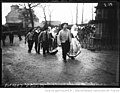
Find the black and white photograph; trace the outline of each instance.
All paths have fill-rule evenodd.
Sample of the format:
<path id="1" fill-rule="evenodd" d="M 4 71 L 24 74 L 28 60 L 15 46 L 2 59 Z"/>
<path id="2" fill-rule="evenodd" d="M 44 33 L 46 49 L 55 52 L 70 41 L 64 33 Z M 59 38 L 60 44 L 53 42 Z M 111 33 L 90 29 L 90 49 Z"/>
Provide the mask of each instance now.
<path id="1" fill-rule="evenodd" d="M 67 87 L 65 86 L 82 87 L 105 87 L 110 86 L 115 87 L 119 87 L 119 26 L 120 28 L 119 21 L 119 12 L 120 7 L 118 2 L 101 2 L 89 3 L 85 2 L 73 3 L 58 3 L 60 2 L 55 3 L 29 2 L 1 2 L 2 8 L 2 22 L 1 29 L 2 27 L 1 35 L 2 65 L 2 87 L 47 87 L 51 86 L 53 87 L 62 86 Z"/>

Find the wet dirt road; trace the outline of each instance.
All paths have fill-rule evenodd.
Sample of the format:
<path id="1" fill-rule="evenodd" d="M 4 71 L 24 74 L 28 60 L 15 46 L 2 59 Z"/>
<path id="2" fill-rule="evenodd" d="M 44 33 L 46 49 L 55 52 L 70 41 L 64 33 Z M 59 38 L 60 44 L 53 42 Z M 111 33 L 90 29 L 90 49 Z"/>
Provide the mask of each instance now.
<path id="1" fill-rule="evenodd" d="M 29 84 L 33 83 L 44 84 L 69 84 L 88 85 L 93 85 L 98 84 L 114 86 L 118 85 L 117 78 L 117 65 L 119 60 L 118 59 L 119 56 L 117 51 L 97 51 L 93 52 L 86 49 L 82 49 L 82 51 L 80 55 L 75 58 L 75 60 L 74 60 L 67 58 L 68 60 L 67 64 L 63 62 L 61 53 L 62 53 L 61 47 L 59 47 L 59 52 L 55 55 L 48 55 L 45 57 L 43 57 L 42 52 L 41 50 L 41 54 L 36 54 L 35 52 L 34 45 L 32 51 L 33 52 L 29 53 L 27 51 L 27 44 L 24 44 L 24 36 L 22 41 L 19 41 L 18 37 L 15 37 L 14 45 L 12 46 L 11 47 L 7 41 L 7 44 L 4 48 L 2 45 L 2 84 L 25 84 L 25 83 Z"/>

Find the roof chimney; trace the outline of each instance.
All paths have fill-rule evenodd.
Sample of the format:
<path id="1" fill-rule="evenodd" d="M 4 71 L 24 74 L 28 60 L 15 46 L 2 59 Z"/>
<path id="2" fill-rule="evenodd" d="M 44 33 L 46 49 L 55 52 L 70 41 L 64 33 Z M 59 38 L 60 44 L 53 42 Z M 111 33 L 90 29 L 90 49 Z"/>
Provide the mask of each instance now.
<path id="1" fill-rule="evenodd" d="M 12 5 L 11 7 L 11 11 L 13 11 L 20 8 L 19 7 L 18 5 Z"/>

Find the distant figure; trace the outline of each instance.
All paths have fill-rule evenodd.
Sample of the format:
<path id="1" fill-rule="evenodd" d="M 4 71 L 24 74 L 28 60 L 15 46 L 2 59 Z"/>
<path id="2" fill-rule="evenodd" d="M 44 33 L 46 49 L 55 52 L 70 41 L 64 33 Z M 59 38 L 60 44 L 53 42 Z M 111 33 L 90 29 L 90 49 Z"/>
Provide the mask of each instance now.
<path id="1" fill-rule="evenodd" d="M 62 48 L 62 55 L 64 62 L 68 62 L 66 60 L 66 56 L 70 49 L 71 37 L 70 30 L 67 29 L 68 25 L 68 23 L 64 23 L 60 26 L 62 26 L 62 30 L 60 30 L 59 34 L 59 38 Z"/>
<path id="2" fill-rule="evenodd" d="M 38 43 L 40 43 L 41 42 L 43 50 L 43 56 L 46 56 L 46 52 L 49 53 L 49 40 L 50 36 L 49 33 L 49 29 L 50 28 L 46 27 L 43 32 L 41 32 L 38 38 Z M 38 49 L 38 51 L 39 51 L 39 50 Z"/>
<path id="3" fill-rule="evenodd" d="M 2 25 L 2 35 L 1 39 L 3 43 L 3 46 L 5 46 L 6 33 L 5 32 L 7 31 L 7 27 L 6 27 Z"/>
<path id="4" fill-rule="evenodd" d="M 14 36 L 13 32 L 11 32 L 9 33 L 10 45 L 13 45 Z"/>
<path id="5" fill-rule="evenodd" d="M 5 46 L 5 44 L 6 34 L 4 33 L 2 33 L 2 38 L 3 46 Z"/>
<path id="6" fill-rule="evenodd" d="M 28 53 L 32 53 L 31 52 L 33 46 L 34 40 L 33 39 L 34 31 L 31 31 L 30 33 L 29 31 L 25 38 L 25 45 L 27 40 L 28 43 Z"/>

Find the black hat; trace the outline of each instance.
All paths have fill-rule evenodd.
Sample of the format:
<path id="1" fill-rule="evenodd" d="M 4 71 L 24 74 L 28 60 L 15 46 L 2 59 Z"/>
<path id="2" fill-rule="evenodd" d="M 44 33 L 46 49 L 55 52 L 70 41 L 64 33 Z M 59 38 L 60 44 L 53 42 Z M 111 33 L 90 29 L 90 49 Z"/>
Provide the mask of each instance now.
<path id="1" fill-rule="evenodd" d="M 62 29 L 65 24 L 68 25 L 68 23 L 62 23 L 61 25 Z"/>

